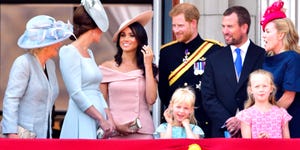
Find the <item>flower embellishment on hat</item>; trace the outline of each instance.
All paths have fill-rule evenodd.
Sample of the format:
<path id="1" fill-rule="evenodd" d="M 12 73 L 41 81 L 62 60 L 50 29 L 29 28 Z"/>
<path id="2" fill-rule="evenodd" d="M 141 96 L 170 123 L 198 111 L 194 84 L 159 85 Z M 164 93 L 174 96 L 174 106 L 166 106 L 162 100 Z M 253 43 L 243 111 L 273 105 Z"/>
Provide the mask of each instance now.
<path id="1" fill-rule="evenodd" d="M 38 48 L 48 46 L 62 41 L 68 38 L 72 35 L 73 35 L 73 27 L 68 20 L 68 23 L 64 23 L 63 21 L 56 21 L 53 17 L 45 15 L 38 15 L 29 20 L 26 25 L 26 29 L 22 36 L 18 39 L 18 46 L 22 48 L 27 49 Z"/>
<path id="2" fill-rule="evenodd" d="M 265 26 L 270 22 L 275 19 L 287 18 L 286 17 L 286 15 L 283 8 L 284 2 L 280 0 L 275 2 L 269 7 L 268 7 L 264 14 L 262 19 L 260 23 L 262 26 L 263 31 L 265 30 Z"/>
<path id="3" fill-rule="evenodd" d="M 90 16 L 94 21 L 98 27 L 102 32 L 106 32 L 107 31 L 109 27 L 109 23 L 107 15 L 103 6 L 100 0 L 81 0 L 81 5 L 83 5 L 85 9 Z"/>

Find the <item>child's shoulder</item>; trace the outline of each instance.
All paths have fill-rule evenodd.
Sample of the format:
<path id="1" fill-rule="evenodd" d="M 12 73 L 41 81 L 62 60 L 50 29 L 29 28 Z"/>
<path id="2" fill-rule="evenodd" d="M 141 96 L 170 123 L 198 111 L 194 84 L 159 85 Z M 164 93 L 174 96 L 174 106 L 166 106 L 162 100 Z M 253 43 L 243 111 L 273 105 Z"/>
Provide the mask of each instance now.
<path id="1" fill-rule="evenodd" d="M 205 133 L 204 132 L 200 126 L 194 124 L 190 124 L 190 126 L 192 130 L 193 133 L 196 134 L 200 135 L 201 138 L 204 138 L 205 137 Z"/>
<path id="2" fill-rule="evenodd" d="M 167 123 L 165 122 L 166 123 L 162 123 L 156 128 L 159 129 L 163 129 L 167 128 Z"/>
<path id="3" fill-rule="evenodd" d="M 285 108 L 277 106 L 278 105 L 274 105 L 272 106 L 272 110 L 273 112 L 282 113 L 287 113 L 287 110 Z"/>

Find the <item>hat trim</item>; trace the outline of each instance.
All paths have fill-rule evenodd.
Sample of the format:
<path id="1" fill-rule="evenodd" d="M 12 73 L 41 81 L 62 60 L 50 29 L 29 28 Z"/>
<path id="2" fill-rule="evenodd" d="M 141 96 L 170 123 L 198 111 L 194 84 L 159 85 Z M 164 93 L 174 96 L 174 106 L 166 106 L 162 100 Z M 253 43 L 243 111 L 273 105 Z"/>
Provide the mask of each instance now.
<path id="1" fill-rule="evenodd" d="M 118 30 L 114 33 L 113 38 L 112 37 L 113 42 L 116 42 L 117 40 L 118 34 L 122 31 L 127 27 L 132 24 L 136 22 L 140 23 L 143 27 L 144 26 L 151 20 L 153 15 L 153 11 L 151 10 L 147 10 L 149 11 L 145 11 L 136 16 L 131 19 L 125 21 L 120 25 Z"/>
<path id="2" fill-rule="evenodd" d="M 103 6 L 100 0 L 81 0 L 81 5 L 83 5 L 85 9 L 90 16 L 96 24 L 98 27 L 102 32 L 106 32 L 107 31 L 109 27 L 109 23 L 107 15 Z"/>
<path id="3" fill-rule="evenodd" d="M 68 38 L 72 35 L 74 35 L 73 32 L 73 27 L 68 20 L 68 23 L 64 23 L 64 22 L 59 20 L 57 21 L 52 17 L 45 15 L 40 15 L 35 17 L 34 17 L 27 22 L 25 31 L 19 38 L 17 43 L 19 47 L 26 49 L 30 49 L 43 47 L 51 45 L 62 41 Z M 47 19 L 51 19 L 50 23 L 49 20 L 47 23 Z"/>

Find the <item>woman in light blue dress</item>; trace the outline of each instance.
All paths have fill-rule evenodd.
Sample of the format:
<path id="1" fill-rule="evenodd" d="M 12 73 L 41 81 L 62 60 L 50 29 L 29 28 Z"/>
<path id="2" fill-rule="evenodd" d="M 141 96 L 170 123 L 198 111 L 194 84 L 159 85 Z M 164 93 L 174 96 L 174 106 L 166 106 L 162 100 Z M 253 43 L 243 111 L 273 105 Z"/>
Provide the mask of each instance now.
<path id="1" fill-rule="evenodd" d="M 99 88 L 100 83 L 102 79 L 102 75 L 96 64 L 92 51 L 88 47 L 93 43 L 98 43 L 103 32 L 107 30 L 108 26 L 108 22 L 105 11 L 99 11 L 104 8 L 98 0 L 96 4 L 92 4 L 88 1 L 83 1 L 82 5 L 77 8 L 74 13 L 74 35 L 79 38 L 77 40 L 70 38 L 75 41 L 69 45 L 62 47 L 59 54 L 60 60 L 60 68 L 64 82 L 69 94 L 69 105 L 63 124 L 60 136 L 60 138 L 73 138 L 96 139 L 97 135 L 96 133 L 98 126 L 102 128 L 104 132 L 104 138 L 109 136 L 115 128 L 109 119 L 111 115 L 107 108 L 106 102 Z"/>

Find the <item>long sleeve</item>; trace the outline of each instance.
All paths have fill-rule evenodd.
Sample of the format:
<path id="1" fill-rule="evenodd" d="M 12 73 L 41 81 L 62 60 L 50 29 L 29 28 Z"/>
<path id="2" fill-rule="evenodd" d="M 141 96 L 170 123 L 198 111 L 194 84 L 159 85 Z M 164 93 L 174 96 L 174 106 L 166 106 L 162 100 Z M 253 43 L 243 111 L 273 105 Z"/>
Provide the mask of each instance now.
<path id="1" fill-rule="evenodd" d="M 24 94 L 26 90 L 29 78 L 30 71 L 28 61 L 26 61 L 25 57 L 18 57 L 13 64 L 10 73 L 6 91 L 3 103 L 3 129 L 4 133 L 17 133 L 18 117 L 18 109 L 20 102 L 20 101 Z"/>
<path id="2" fill-rule="evenodd" d="M 77 105 L 82 111 L 84 111 L 92 105 L 92 104 L 86 94 L 83 92 L 82 87 L 82 78 L 81 61 L 81 57 L 74 47 L 69 46 L 65 46 L 60 49 L 59 58 L 60 56 L 60 68 L 65 85 L 71 98 Z"/>

